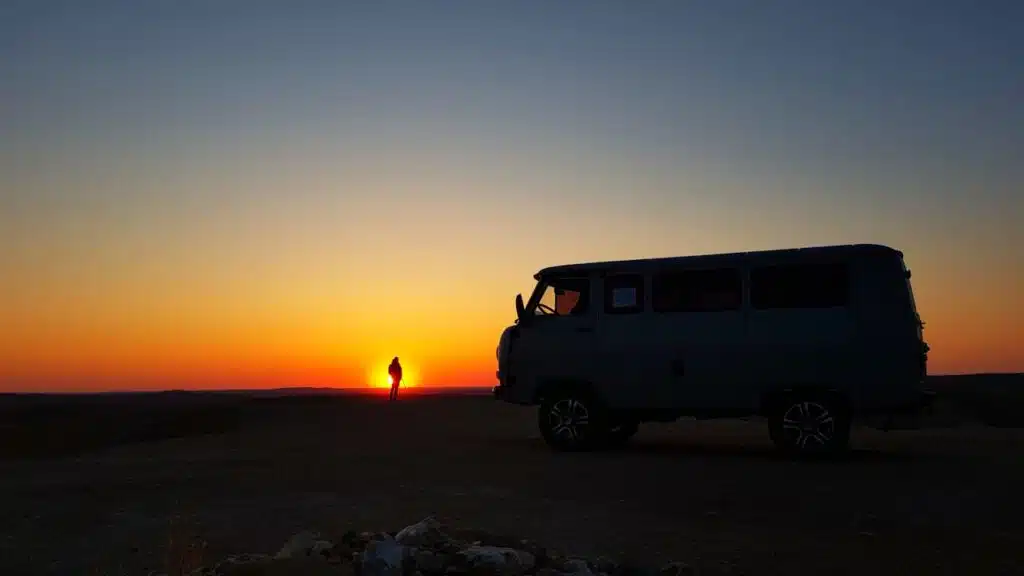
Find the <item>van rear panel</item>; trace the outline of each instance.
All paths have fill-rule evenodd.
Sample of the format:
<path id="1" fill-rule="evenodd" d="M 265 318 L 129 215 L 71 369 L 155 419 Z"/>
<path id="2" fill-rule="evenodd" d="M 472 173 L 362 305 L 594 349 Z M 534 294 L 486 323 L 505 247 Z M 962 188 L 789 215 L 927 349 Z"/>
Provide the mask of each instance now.
<path id="1" fill-rule="evenodd" d="M 881 411 L 913 405 L 919 402 L 927 373 L 927 346 L 923 339 L 923 327 L 916 305 L 911 280 L 912 276 L 900 252 L 894 251 L 888 253 L 872 254 L 861 262 L 861 298 L 858 315 L 860 322 L 859 338 L 865 360 L 859 376 L 863 381 L 857 383 L 859 403 L 864 411 Z"/>

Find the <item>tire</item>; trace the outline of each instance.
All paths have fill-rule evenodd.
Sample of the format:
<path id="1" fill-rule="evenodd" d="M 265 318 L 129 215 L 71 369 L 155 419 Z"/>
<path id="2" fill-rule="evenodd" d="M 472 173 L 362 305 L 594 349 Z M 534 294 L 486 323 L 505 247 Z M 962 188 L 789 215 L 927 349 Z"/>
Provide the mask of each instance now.
<path id="1" fill-rule="evenodd" d="M 845 404 L 830 396 L 815 394 L 792 394 L 781 398 L 774 406 L 769 418 L 770 435 L 774 444 L 781 452 L 796 456 L 819 456 L 840 454 L 848 450 L 850 435 L 850 421 L 849 412 Z"/>
<path id="2" fill-rule="evenodd" d="M 603 444 L 608 432 L 604 408 L 592 394 L 577 390 L 568 390 L 548 395 L 542 400 L 538 414 L 538 425 L 542 436 L 547 444 L 555 450 L 568 452 L 590 450 Z"/>

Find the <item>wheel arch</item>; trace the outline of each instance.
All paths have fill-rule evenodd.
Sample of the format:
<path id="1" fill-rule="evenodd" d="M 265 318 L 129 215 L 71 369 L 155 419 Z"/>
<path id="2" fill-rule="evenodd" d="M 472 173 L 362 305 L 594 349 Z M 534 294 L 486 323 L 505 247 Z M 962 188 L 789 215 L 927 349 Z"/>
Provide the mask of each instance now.
<path id="1" fill-rule="evenodd" d="M 552 395 L 569 392 L 581 393 L 603 402 L 604 399 L 601 397 L 593 383 L 585 380 L 573 379 L 549 379 L 540 383 L 535 390 L 533 400 L 534 403 L 539 404 Z"/>
<path id="2" fill-rule="evenodd" d="M 770 416 L 778 407 L 780 403 L 795 397 L 812 397 L 827 398 L 839 409 L 845 411 L 847 415 L 852 415 L 852 400 L 847 392 L 834 386 L 826 384 L 801 384 L 799 385 L 777 385 L 764 392 L 761 396 L 759 406 L 759 411 L 762 416 Z"/>

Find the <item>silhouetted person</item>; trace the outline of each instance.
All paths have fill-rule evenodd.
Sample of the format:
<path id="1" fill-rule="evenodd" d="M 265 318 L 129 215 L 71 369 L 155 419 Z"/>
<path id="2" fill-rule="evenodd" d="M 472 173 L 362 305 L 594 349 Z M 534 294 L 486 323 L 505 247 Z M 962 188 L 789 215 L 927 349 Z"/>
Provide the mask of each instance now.
<path id="1" fill-rule="evenodd" d="M 402 377 L 402 368 L 397 355 L 392 361 L 388 369 L 391 380 L 391 388 L 389 396 L 389 401 L 396 401 Z"/>

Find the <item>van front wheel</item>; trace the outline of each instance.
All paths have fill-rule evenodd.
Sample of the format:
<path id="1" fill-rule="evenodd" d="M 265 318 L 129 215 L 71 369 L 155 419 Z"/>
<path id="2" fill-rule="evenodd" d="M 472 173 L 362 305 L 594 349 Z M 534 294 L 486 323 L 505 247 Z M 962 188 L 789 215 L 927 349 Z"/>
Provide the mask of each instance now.
<path id="1" fill-rule="evenodd" d="M 804 395 L 792 395 L 777 402 L 769 420 L 771 438 L 777 448 L 786 453 L 798 455 L 814 455 L 835 454 L 844 451 L 849 446 L 850 422 L 847 411 L 840 403 L 827 397 Z"/>
<path id="2" fill-rule="evenodd" d="M 590 449 L 599 445 L 608 433 L 605 423 L 604 411 L 599 402 L 590 395 L 581 392 L 567 391 L 548 396 L 542 401 L 538 414 L 538 424 L 542 437 L 549 446 L 560 451 L 577 451 Z"/>

